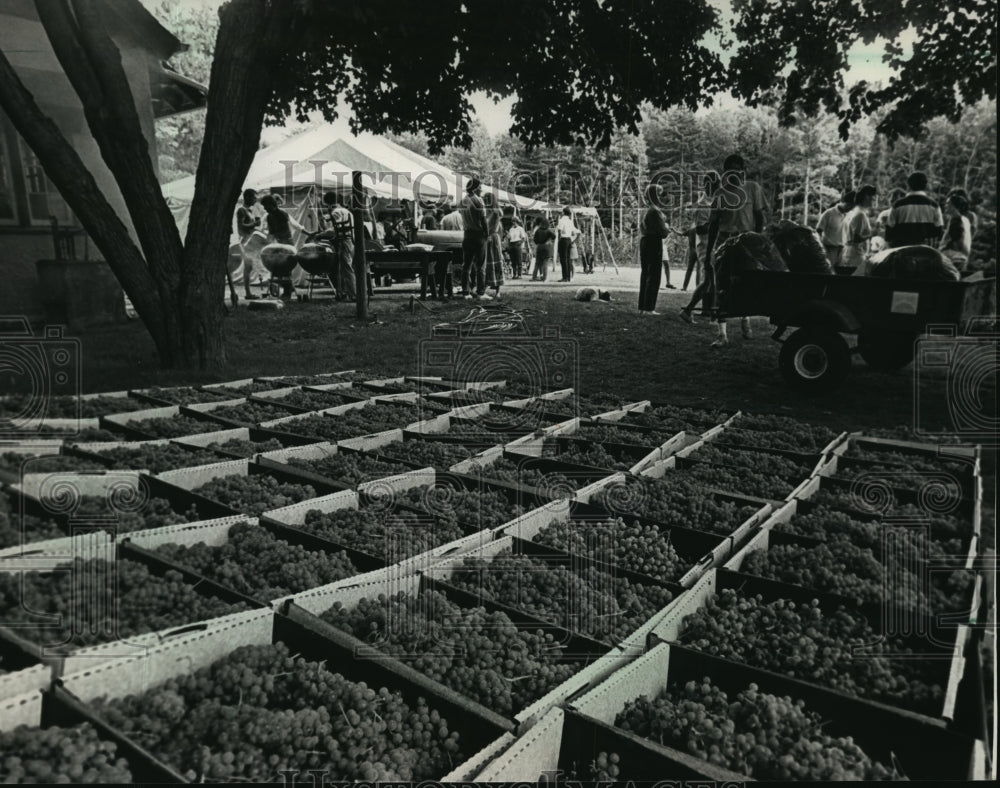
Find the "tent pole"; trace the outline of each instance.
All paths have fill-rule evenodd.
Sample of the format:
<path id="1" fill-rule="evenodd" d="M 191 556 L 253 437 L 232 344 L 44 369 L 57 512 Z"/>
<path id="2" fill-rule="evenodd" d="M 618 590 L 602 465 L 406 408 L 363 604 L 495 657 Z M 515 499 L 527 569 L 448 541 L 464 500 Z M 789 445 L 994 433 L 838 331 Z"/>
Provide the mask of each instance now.
<path id="1" fill-rule="evenodd" d="M 361 320 L 368 320 L 368 280 L 364 232 L 365 194 L 362 184 L 360 171 L 352 171 L 352 190 L 354 222 L 354 237 L 355 241 L 353 265 L 355 270 L 356 286 L 356 317 Z M 375 228 L 373 221 L 373 237 Z"/>

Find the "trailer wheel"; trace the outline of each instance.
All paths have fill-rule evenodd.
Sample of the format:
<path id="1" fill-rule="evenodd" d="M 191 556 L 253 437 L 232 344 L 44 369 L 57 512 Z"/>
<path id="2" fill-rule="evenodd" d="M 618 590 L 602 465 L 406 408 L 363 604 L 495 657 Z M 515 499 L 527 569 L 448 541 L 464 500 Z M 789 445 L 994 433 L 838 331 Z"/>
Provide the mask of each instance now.
<path id="1" fill-rule="evenodd" d="M 784 378 L 789 385 L 805 393 L 820 393 L 832 391 L 845 380 L 850 370 L 851 352 L 844 338 L 832 330 L 812 327 L 805 327 L 799 329 L 783 342 L 779 358 L 779 366 Z"/>
<path id="2" fill-rule="evenodd" d="M 877 332 L 869 328 L 862 328 L 858 336 L 857 350 L 867 364 L 874 369 L 888 371 L 903 369 L 913 361 L 915 343 L 917 336 L 912 332 L 895 331 L 885 332 Z"/>

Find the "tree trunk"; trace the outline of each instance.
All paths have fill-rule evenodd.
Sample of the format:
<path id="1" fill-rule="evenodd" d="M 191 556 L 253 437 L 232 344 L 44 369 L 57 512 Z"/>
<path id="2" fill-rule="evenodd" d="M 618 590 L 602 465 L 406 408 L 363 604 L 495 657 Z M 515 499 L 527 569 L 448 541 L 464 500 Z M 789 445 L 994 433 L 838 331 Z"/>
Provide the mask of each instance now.
<path id="1" fill-rule="evenodd" d="M 198 167 L 183 257 L 178 301 L 182 324 L 176 344 L 186 364 L 203 368 L 216 367 L 226 362 L 223 338 L 224 297 L 233 214 L 244 180 L 259 146 L 260 135 L 272 86 L 273 62 L 278 59 L 280 39 L 290 40 L 291 3 L 263 3 L 258 0 L 232 0 L 220 9 L 220 22 L 209 84 L 221 87 L 211 93 L 205 120 L 205 135 Z"/>
<path id="2" fill-rule="evenodd" d="M 364 208 L 366 201 L 360 171 L 352 171 L 352 200 L 354 232 L 354 257 L 352 263 L 355 271 L 356 303 L 356 317 L 360 320 L 368 320 L 368 279 L 364 231 Z M 376 226 L 373 216 L 373 235 Z"/>

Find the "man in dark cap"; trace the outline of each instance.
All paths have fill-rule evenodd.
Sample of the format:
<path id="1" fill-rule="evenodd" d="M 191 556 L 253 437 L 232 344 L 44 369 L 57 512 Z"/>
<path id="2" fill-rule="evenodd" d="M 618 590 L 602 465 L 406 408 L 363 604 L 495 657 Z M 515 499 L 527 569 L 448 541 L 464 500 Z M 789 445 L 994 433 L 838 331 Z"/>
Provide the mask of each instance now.
<path id="1" fill-rule="evenodd" d="M 481 181 L 473 176 L 466 186 L 466 196 L 461 200 L 460 209 L 464 228 L 463 247 L 462 290 L 465 299 L 477 298 L 483 300 L 491 300 L 491 296 L 485 293 L 487 240 L 489 236 L 486 209 L 481 196 Z"/>

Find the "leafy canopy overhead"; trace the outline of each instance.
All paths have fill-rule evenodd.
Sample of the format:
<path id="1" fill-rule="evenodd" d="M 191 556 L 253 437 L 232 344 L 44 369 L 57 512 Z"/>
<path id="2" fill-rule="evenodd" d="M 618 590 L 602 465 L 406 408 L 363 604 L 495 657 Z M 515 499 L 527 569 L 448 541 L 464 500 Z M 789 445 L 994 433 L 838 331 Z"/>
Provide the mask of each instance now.
<path id="1" fill-rule="evenodd" d="M 441 0 L 430 3 L 400 3 L 396 0 L 371 0 L 352 4 L 302 0 L 296 5 L 300 17 L 287 55 L 275 64 L 278 82 L 269 108 L 269 121 L 279 123 L 292 111 L 301 119 L 318 110 L 330 121 L 337 117 L 337 101 L 342 97 L 354 112 L 353 126 L 377 133 L 424 131 L 434 152 L 449 144 L 467 145 L 471 142 L 469 93 L 480 90 L 495 98 L 515 95 L 513 132 L 530 145 L 577 143 L 607 145 L 619 126 L 637 132 L 644 102 L 657 107 L 706 105 L 724 85 L 724 69 L 718 53 L 706 43 L 709 34 L 719 29 L 718 13 L 703 0 L 494 0 L 490 2 Z"/>
<path id="2" fill-rule="evenodd" d="M 751 105 L 770 103 L 778 106 L 783 123 L 792 123 L 796 115 L 814 115 L 823 110 L 839 115 L 841 136 L 846 137 L 851 124 L 880 108 L 889 107 L 877 129 L 891 139 L 917 134 L 930 118 L 942 116 L 956 122 L 966 106 L 985 98 L 996 99 L 996 0 L 740 0 L 733 0 L 735 14 L 734 33 L 738 46 L 728 69 L 734 94 Z M 848 68 L 848 51 L 859 42 L 870 45 L 882 39 L 885 43 L 883 61 L 898 73 L 886 85 L 874 86 L 862 81 L 845 91 L 844 76 Z M 913 37 L 912 52 L 907 53 L 898 41 L 904 33 Z"/>

